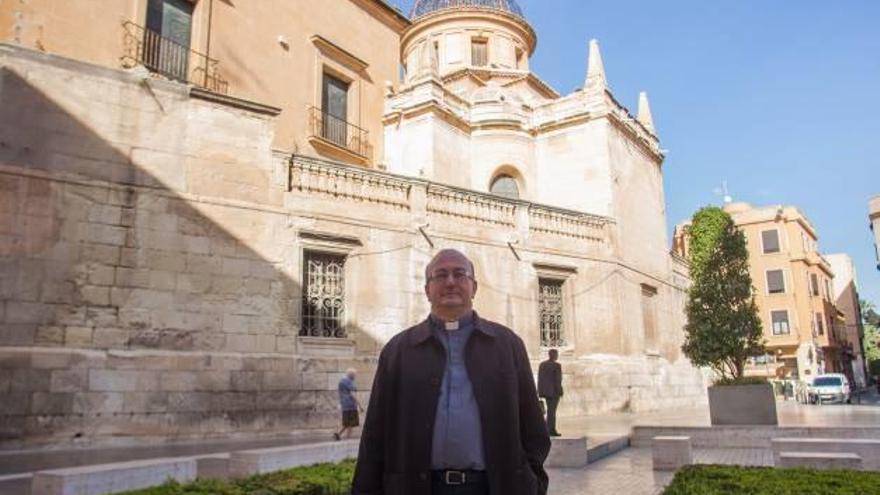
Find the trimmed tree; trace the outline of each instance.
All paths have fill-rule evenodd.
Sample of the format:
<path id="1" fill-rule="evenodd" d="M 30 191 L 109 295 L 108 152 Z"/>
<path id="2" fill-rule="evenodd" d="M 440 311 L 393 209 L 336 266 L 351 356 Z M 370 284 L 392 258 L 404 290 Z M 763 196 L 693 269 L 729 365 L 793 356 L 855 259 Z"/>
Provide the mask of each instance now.
<path id="1" fill-rule="evenodd" d="M 691 278 L 692 282 L 686 307 L 688 321 L 685 330 L 685 341 L 682 347 L 684 353 L 696 366 L 709 366 L 720 376 L 723 382 L 742 380 L 746 359 L 765 353 L 762 328 L 753 294 L 745 236 L 735 225 L 730 215 L 717 207 L 704 207 L 694 215 L 689 233 Z"/>
<path id="2" fill-rule="evenodd" d="M 880 316 L 876 313 L 874 304 L 865 300 L 860 301 L 862 319 L 864 327 L 863 354 L 867 364 L 868 372 L 871 377 L 875 377 L 880 376 Z"/>

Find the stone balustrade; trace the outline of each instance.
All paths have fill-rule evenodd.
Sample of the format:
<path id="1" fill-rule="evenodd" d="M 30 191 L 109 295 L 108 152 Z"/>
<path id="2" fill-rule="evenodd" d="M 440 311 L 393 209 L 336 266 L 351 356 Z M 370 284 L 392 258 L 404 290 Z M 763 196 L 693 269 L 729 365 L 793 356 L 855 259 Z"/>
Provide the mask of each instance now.
<path id="1" fill-rule="evenodd" d="M 609 234 L 608 227 L 612 222 L 609 218 L 520 200 L 510 199 L 481 192 L 334 162 L 296 155 L 289 160 L 289 192 L 324 195 L 334 199 L 362 203 L 372 203 L 398 211 L 408 212 L 417 220 L 441 217 L 472 225 L 497 228 L 521 235 L 539 236 L 543 239 L 581 241 L 596 244 L 607 243 Z"/>
<path id="2" fill-rule="evenodd" d="M 602 242 L 605 237 L 605 227 L 607 220 L 602 217 L 593 215 L 567 211 L 536 205 L 532 205 L 529 210 L 529 231 L 545 233 L 597 242 Z"/>
<path id="3" fill-rule="evenodd" d="M 304 192 L 328 195 L 342 199 L 384 204 L 397 208 L 408 209 L 410 184 L 405 180 L 384 174 L 339 164 L 330 164 L 298 157 L 290 163 L 289 186 L 290 190 L 298 190 Z"/>
<path id="4" fill-rule="evenodd" d="M 427 212 L 437 214 L 458 217 L 469 220 L 511 227 L 515 226 L 516 203 L 484 194 L 440 186 L 430 185 L 427 191 Z"/>

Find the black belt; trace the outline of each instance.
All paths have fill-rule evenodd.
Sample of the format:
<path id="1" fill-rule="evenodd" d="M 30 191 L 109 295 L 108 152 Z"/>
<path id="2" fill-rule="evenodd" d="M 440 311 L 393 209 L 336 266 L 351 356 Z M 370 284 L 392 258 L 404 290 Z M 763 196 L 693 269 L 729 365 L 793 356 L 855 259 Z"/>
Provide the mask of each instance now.
<path id="1" fill-rule="evenodd" d="M 436 470 L 432 472 L 432 479 L 436 482 L 447 485 L 460 485 L 481 484 L 487 481 L 486 471 L 466 470 Z"/>

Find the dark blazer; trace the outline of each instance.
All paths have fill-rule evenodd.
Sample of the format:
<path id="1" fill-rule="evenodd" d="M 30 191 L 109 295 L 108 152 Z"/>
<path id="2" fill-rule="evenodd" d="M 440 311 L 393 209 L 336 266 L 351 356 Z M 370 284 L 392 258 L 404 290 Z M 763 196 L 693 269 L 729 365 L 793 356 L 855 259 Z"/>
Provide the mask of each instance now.
<path id="1" fill-rule="evenodd" d="M 562 369 L 560 363 L 547 360 L 540 363 L 538 375 L 538 393 L 541 398 L 557 398 L 563 396 L 562 379 Z"/>
<path id="2" fill-rule="evenodd" d="M 362 434 L 352 490 L 352 495 L 431 495 L 431 449 L 434 423 L 442 378 L 446 364 L 446 354 L 441 342 L 431 332 L 429 320 L 425 321 L 393 337 L 381 352 Z M 521 339 L 508 328 L 481 318 L 474 314 L 475 329 L 465 347 L 465 362 L 480 413 L 487 474 L 492 495 L 546 495 L 548 479 L 543 463 L 549 451 L 550 439 L 538 402 L 528 355 Z"/>

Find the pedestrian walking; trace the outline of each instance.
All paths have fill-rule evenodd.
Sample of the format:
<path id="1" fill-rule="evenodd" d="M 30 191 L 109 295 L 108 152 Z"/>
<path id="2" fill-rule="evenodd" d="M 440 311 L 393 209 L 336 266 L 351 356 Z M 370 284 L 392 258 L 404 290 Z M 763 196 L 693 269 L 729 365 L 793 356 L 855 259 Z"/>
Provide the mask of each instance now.
<path id="1" fill-rule="evenodd" d="M 556 414 L 558 405 L 563 395 L 562 380 L 562 371 L 561 364 L 557 362 L 558 358 L 558 351 L 555 349 L 551 349 L 548 354 L 548 359 L 544 361 L 539 365 L 538 381 L 538 395 L 545 400 L 547 412 L 546 419 L 549 435 L 557 437 L 561 435 L 556 428 Z"/>
<path id="2" fill-rule="evenodd" d="M 354 394 L 356 391 L 355 381 L 356 375 L 356 370 L 352 369 L 348 369 L 345 374 L 338 383 L 338 389 L 340 406 L 342 415 L 341 425 L 341 429 L 333 434 L 334 439 L 338 441 L 344 438 L 350 438 L 354 428 L 359 426 L 359 411 L 364 411 Z"/>

